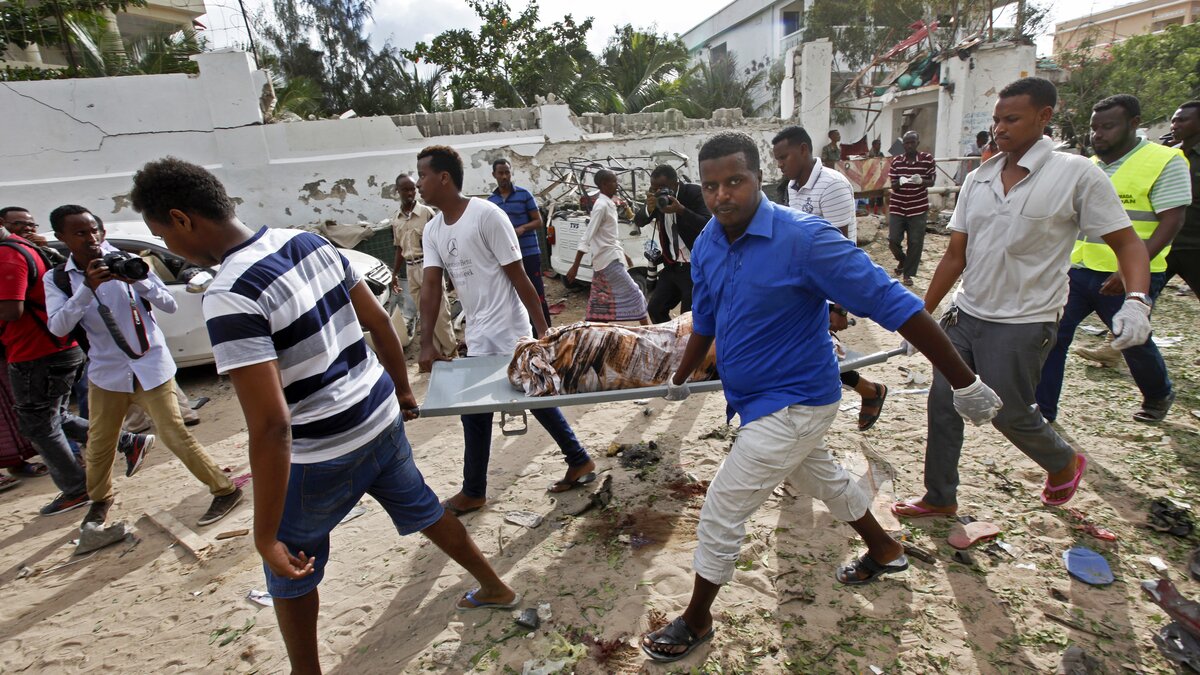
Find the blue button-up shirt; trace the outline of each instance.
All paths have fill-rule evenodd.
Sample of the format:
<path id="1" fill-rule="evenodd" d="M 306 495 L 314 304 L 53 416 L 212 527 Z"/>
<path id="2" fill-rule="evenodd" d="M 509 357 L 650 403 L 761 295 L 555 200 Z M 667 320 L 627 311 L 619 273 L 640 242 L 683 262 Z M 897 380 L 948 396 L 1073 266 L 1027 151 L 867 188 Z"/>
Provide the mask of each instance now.
<path id="1" fill-rule="evenodd" d="M 529 214 L 538 210 L 537 202 L 531 193 L 526 189 L 514 185 L 510 194 L 506 198 L 501 195 L 498 188 L 488 197 L 489 201 L 499 206 L 509 218 L 514 228 L 527 224 L 532 220 Z M 520 234 L 518 237 L 521 248 L 522 258 L 541 253 L 536 230 Z"/>
<path id="2" fill-rule="evenodd" d="M 161 385 L 174 376 L 176 367 L 167 347 L 166 340 L 153 315 L 142 302 L 143 297 L 159 310 L 169 313 L 175 312 L 177 305 L 174 297 L 159 278 L 151 272 L 147 279 L 131 284 L 116 280 L 105 281 L 93 292 L 85 282 L 85 275 L 72 256 L 65 265 L 74 294 L 68 297 L 53 281 L 53 271 L 44 275 L 48 328 L 56 335 L 65 336 L 78 325 L 82 325 L 89 337 L 88 381 L 103 389 L 115 392 L 133 393 L 136 382 L 146 391 Z M 119 348 L 104 323 L 98 309 L 98 300 L 108 307 L 128 346 L 135 352 L 142 351 L 132 315 L 135 311 L 140 314 L 150 347 L 140 359 L 132 359 Z M 118 250 L 105 242 L 102 246 L 105 253 Z"/>
<path id="3" fill-rule="evenodd" d="M 731 244 L 716 219 L 710 220 L 697 239 L 692 255 L 693 301 L 693 332 L 715 337 L 718 369 L 731 412 L 739 415 L 743 425 L 792 405 L 821 406 L 840 400 L 839 369 L 829 334 L 828 298 L 836 301 L 855 314 L 871 318 L 889 330 L 895 330 L 923 308 L 923 302 L 897 282 L 825 220 L 775 204 L 761 194 L 759 206 L 746 232 Z"/>

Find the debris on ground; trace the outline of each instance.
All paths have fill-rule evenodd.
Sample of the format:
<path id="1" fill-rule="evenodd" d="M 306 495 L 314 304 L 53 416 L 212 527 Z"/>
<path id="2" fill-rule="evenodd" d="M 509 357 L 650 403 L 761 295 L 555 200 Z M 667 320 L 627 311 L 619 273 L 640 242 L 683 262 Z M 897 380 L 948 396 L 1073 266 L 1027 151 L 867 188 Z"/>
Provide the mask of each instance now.
<path id="1" fill-rule="evenodd" d="M 357 518 L 365 514 L 367 510 L 366 506 L 360 503 L 351 509 L 342 519 L 339 524 L 344 524 Z"/>
<path id="2" fill-rule="evenodd" d="M 1200 640 L 1186 631 L 1178 622 L 1172 622 L 1163 627 L 1152 639 L 1162 656 L 1170 662 L 1177 665 L 1179 672 L 1200 672 Z"/>
<path id="3" fill-rule="evenodd" d="M 246 536 L 249 534 L 249 529 L 244 529 L 230 530 L 221 532 L 214 538 L 217 540 L 222 540 L 239 537 Z"/>
<path id="4" fill-rule="evenodd" d="M 1098 539 L 1106 541 L 1117 541 L 1117 535 L 1108 529 L 1102 528 L 1096 525 L 1082 513 L 1078 510 L 1074 508 L 1069 508 L 1065 510 L 1076 522 L 1074 528 L 1084 532 Z"/>
<path id="5" fill-rule="evenodd" d="M 628 469 L 642 469 L 660 462 L 663 454 L 655 440 L 633 444 L 619 444 L 616 454 L 619 458 L 619 462 L 622 467 Z"/>
<path id="6" fill-rule="evenodd" d="M 123 522 L 114 523 L 105 528 L 102 523 L 87 522 L 81 526 L 81 534 L 73 555 L 79 555 L 91 552 L 117 543 L 124 540 L 130 533 L 129 527 Z"/>
<path id="7" fill-rule="evenodd" d="M 273 597 L 269 592 L 252 589 L 247 594 L 247 600 L 256 605 L 267 607 L 273 607 Z"/>
<path id="8" fill-rule="evenodd" d="M 1063 553 L 1063 561 L 1070 575 L 1081 581 L 1090 585 L 1101 586 L 1111 584 L 1115 578 L 1107 561 L 1102 555 L 1085 547 L 1073 547 Z"/>
<path id="9" fill-rule="evenodd" d="M 517 525 L 531 529 L 536 528 L 541 525 L 544 519 L 542 515 L 527 511 L 510 511 L 505 514 L 505 521 Z"/>
<path id="10" fill-rule="evenodd" d="M 723 424 L 699 437 L 703 440 L 732 440 L 736 438 L 737 434 L 737 428 L 729 424 Z"/>
<path id="11" fill-rule="evenodd" d="M 537 610 L 533 608 L 528 608 L 520 612 L 515 624 L 533 630 L 535 630 L 540 627 L 541 623 Z"/>
<path id="12" fill-rule="evenodd" d="M 1169 579 L 1159 579 L 1151 581 L 1143 581 L 1140 586 L 1150 599 L 1162 608 L 1172 620 L 1179 624 L 1179 626 L 1196 638 L 1200 638 L 1200 604 L 1183 596 Z"/>
<path id="13" fill-rule="evenodd" d="M 589 496 L 587 503 L 568 515 L 574 516 L 578 516 L 593 508 L 606 509 L 611 502 L 613 497 L 612 488 L 612 474 L 607 474 L 599 487 Z"/>
<path id="14" fill-rule="evenodd" d="M 1167 498 L 1159 498 L 1151 502 L 1147 525 L 1154 530 L 1171 534 L 1178 537 L 1188 537 L 1193 532 L 1195 525 L 1188 506 Z"/>

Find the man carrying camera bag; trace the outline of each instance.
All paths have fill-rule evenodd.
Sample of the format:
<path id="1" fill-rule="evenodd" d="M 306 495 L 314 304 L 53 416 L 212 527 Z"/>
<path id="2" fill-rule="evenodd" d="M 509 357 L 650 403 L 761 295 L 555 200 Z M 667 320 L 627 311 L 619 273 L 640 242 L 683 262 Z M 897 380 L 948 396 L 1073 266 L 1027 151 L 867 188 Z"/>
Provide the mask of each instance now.
<path id="1" fill-rule="evenodd" d="M 242 498 L 242 491 L 234 486 L 185 427 L 174 394 L 176 368 L 151 307 L 171 314 L 176 310 L 176 300 L 141 258 L 121 252 L 104 242 L 104 231 L 92 214 L 83 206 L 67 205 L 53 210 L 49 220 L 57 237 L 72 253 L 65 267 L 72 291 L 69 297 L 47 274 L 44 282 L 49 331 L 59 336 L 69 335 L 78 325 L 87 333 L 90 363 L 88 370 L 90 421 L 85 457 L 87 492 L 93 503 L 83 522 L 103 523 L 113 502 L 112 470 L 122 423 L 130 403 L 142 405 L 154 422 L 158 437 L 214 495 L 211 505 L 197 523 L 203 526 L 218 521 L 230 512 Z M 145 457 L 144 451 L 127 457 L 126 476 L 135 474 Z"/>
<path id="2" fill-rule="evenodd" d="M 658 273 L 656 285 L 648 301 L 648 314 L 653 323 L 662 323 L 670 320 L 670 310 L 678 304 L 682 313 L 691 311 L 692 285 L 690 258 L 692 245 L 712 216 L 705 203 L 700 186 L 688 183 L 680 184 L 677 173 L 673 167 L 664 164 L 655 168 L 650 175 L 650 187 L 645 205 L 635 216 L 634 222 L 639 228 L 653 221 L 656 225 L 659 247 L 646 251 L 646 257 L 652 264 L 664 266 Z"/>

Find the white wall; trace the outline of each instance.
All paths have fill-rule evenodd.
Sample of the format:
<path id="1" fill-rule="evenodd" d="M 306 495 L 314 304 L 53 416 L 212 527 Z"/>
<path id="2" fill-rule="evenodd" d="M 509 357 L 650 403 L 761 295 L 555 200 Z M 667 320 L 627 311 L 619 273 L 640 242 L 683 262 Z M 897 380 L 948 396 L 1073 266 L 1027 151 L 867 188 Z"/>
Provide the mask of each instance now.
<path id="1" fill-rule="evenodd" d="M 990 128 L 993 109 L 999 92 L 1005 85 L 1017 79 L 1035 74 L 1036 62 L 1036 48 L 1031 45 L 998 44 L 985 45 L 971 52 L 967 58 L 952 57 L 943 62 L 941 74 L 943 92 L 939 101 L 938 136 L 935 153 L 940 157 L 962 156 L 975 147 L 975 135 Z M 947 82 L 954 84 L 952 94 L 946 86 Z"/>
<path id="2" fill-rule="evenodd" d="M 396 118 L 381 117 L 265 124 L 260 106 L 264 95 L 269 95 L 267 73 L 255 69 L 245 53 L 227 52 L 199 55 L 200 74 L 0 83 L 0 108 L 6 116 L 4 142 L 0 147 L 0 204 L 26 206 L 45 224 L 50 210 L 64 203 L 80 203 L 110 221 L 138 218 L 127 203 L 133 173 L 146 162 L 171 155 L 206 166 L 219 176 L 238 203 L 239 216 L 250 225 L 295 226 L 333 218 L 340 222 L 377 221 L 390 216 L 397 207 L 391 184 L 398 173 L 415 171 L 415 155 L 426 145 L 445 144 L 456 147 L 466 160 L 465 192 L 484 195 L 492 189 L 490 161 L 497 156 L 511 157 L 518 182 L 539 189 L 551 182 L 549 166 L 566 158 L 644 155 L 671 148 L 689 155 L 694 169 L 699 146 L 720 126 L 736 126 L 755 135 L 765 153 L 770 137 L 783 125 L 781 120 L 744 120 L 720 110 L 711 121 L 679 120 L 677 110 L 649 115 L 656 124 L 669 119 L 677 128 L 671 130 L 617 134 L 588 132 L 576 124 L 564 104 L 536 107 L 536 128 L 424 138 L 418 126 L 400 125 Z M 447 112 L 452 117 L 511 117 L 511 110 Z M 763 166 L 773 176 L 773 162 Z"/>

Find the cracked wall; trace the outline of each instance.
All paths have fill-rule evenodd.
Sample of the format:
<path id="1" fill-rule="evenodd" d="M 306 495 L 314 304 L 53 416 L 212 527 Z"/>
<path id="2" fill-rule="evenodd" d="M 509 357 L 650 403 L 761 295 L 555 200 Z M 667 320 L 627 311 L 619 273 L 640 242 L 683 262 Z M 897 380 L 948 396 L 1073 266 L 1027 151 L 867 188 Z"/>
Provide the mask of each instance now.
<path id="1" fill-rule="evenodd" d="M 111 222 L 140 220 L 128 201 L 132 175 L 146 162 L 170 155 L 209 167 L 225 184 L 243 221 L 252 226 L 293 226 L 333 219 L 344 222 L 385 220 L 397 207 L 393 181 L 398 173 L 415 171 L 416 155 L 426 145 L 447 144 L 457 148 L 466 162 L 465 193 L 483 196 L 492 190 L 491 160 L 504 155 L 513 162 L 516 180 L 536 192 L 550 184 L 552 164 L 572 158 L 639 156 L 670 150 L 688 155 L 693 169 L 700 144 L 719 128 L 741 128 L 753 133 L 767 154 L 769 138 L 784 124 L 781 120 L 744 120 L 738 111 L 717 111 L 711 120 L 687 120 L 677 111 L 628 115 L 571 115 L 567 107 L 553 101 L 531 109 L 456 111 L 452 113 L 265 124 L 261 104 L 270 78 L 239 51 L 197 55 L 200 75 L 165 75 L 0 84 L 0 105 L 6 112 L 5 141 L 0 151 L 0 201 L 28 207 L 45 223 L 52 208 L 65 203 L 84 204 Z M 764 167 L 770 175 L 774 163 L 766 161 Z"/>

